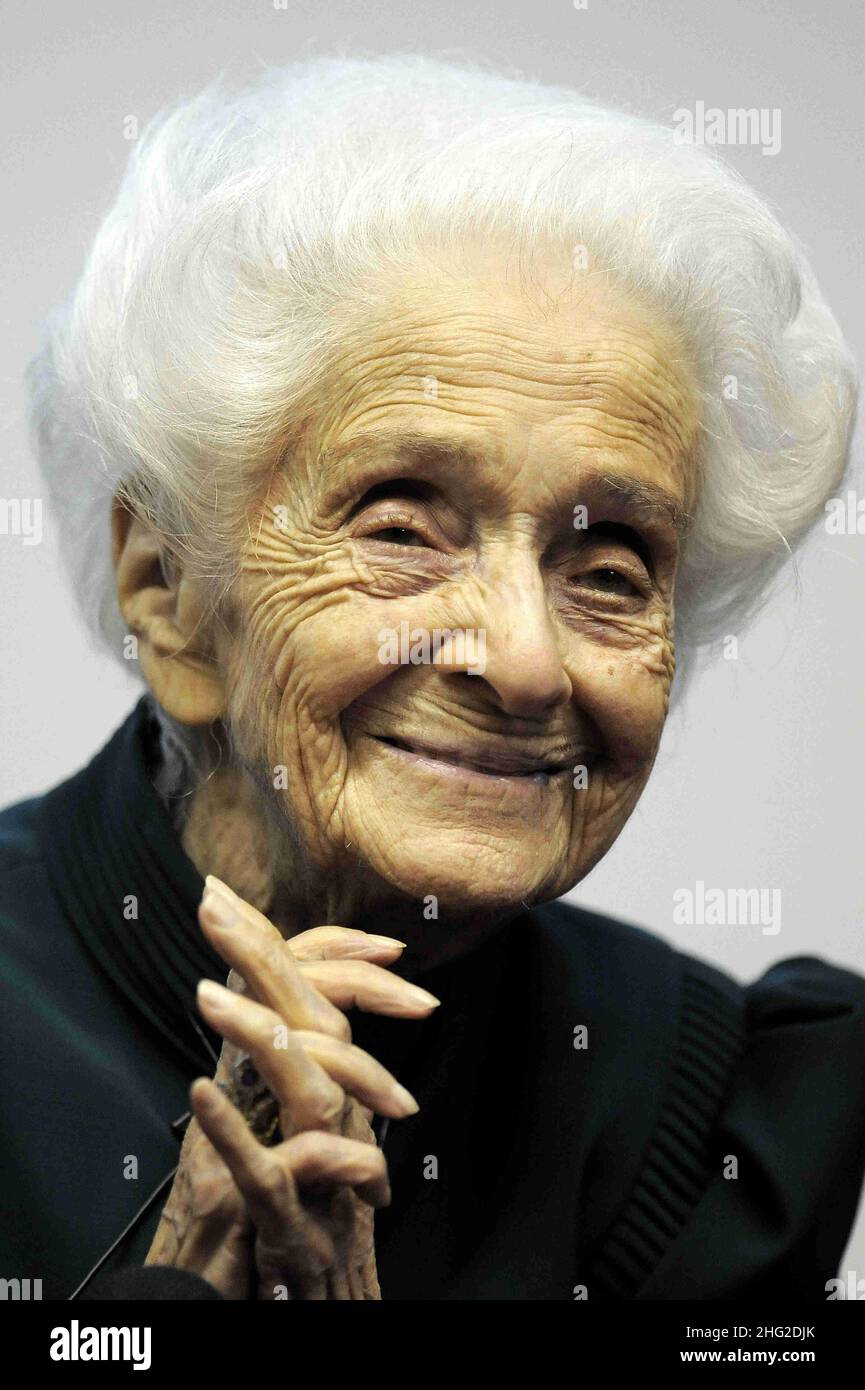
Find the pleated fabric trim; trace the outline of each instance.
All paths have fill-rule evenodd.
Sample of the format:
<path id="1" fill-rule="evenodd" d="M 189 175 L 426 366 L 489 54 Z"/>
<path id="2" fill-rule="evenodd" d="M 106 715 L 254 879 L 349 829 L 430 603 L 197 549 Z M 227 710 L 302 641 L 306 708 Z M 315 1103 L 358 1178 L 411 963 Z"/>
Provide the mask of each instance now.
<path id="1" fill-rule="evenodd" d="M 654 1132 L 648 1144 L 634 1188 L 592 1260 L 585 1278 L 588 1296 L 633 1301 L 688 1222 L 720 1161 L 711 1141 L 746 1042 L 744 989 L 703 962 L 687 959 L 682 971 L 679 1019 L 670 1075 Z"/>
<path id="2" fill-rule="evenodd" d="M 168 812 L 149 780 L 143 745 L 149 713 L 143 696 L 127 719 L 85 768 L 44 796 L 40 811 L 40 835 L 49 875 L 62 910 L 94 960 L 148 1024 L 190 1067 L 210 1075 L 214 1065 L 206 1043 L 218 1053 L 222 1040 L 198 1017 L 195 1001 L 197 982 L 203 977 L 224 981 L 228 969 L 203 938 L 197 923 L 197 908 L 203 889 L 203 879 L 183 849 Z"/>

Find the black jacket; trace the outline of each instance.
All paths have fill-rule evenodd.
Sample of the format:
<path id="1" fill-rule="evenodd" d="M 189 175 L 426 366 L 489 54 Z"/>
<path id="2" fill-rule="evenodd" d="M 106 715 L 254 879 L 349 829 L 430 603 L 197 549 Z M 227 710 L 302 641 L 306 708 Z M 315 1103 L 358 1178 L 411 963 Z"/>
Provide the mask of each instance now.
<path id="1" fill-rule="evenodd" d="M 421 1103 L 419 1115 L 390 1125 L 385 1142 L 394 1200 L 376 1219 L 376 1243 L 384 1299 L 824 1299 L 845 1251 L 865 1169 L 865 979 L 812 956 L 783 961 L 748 987 L 642 930 L 558 903 L 523 913 L 471 955 L 422 977 L 443 1004 L 422 1023 L 352 1014 L 353 1038 L 393 1070 Z M 203 885 L 149 779 L 150 721 L 144 699 L 87 768 L 48 793 L 0 814 L 0 957 L 3 969 L 2 1046 L 0 1050 L 0 1279 L 42 1279 L 44 1298 L 68 1298 L 111 1244 L 126 1233 L 98 1276 L 144 1260 L 178 1159 L 190 1080 L 212 1072 L 219 1041 L 195 1014 L 194 989 L 201 975 L 223 980 L 227 971 L 197 930 L 196 909 Z"/>

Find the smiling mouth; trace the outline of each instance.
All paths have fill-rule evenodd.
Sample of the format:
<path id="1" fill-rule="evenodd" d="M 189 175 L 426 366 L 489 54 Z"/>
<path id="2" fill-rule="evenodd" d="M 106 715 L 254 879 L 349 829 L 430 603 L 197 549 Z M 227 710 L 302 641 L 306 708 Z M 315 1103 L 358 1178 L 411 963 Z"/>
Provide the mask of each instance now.
<path id="1" fill-rule="evenodd" d="M 571 771 L 576 757 L 576 752 L 571 758 L 549 761 L 511 754 L 503 754 L 487 750 L 471 754 L 452 748 L 439 748 L 416 741 L 409 741 L 389 736 L 371 735 L 377 741 L 411 756 L 491 778 L 519 779 L 547 786 L 553 779 Z"/>

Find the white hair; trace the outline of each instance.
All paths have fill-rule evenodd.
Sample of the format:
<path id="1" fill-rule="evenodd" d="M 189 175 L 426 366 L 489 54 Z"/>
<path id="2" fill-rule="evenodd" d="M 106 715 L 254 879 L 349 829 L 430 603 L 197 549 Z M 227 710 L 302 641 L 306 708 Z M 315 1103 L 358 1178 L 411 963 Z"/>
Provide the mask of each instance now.
<path id="1" fill-rule="evenodd" d="M 680 332 L 697 375 L 705 409 L 698 458 L 702 486 L 680 565 L 676 619 L 678 645 L 699 646 L 741 626 L 764 598 L 770 581 L 843 478 L 855 401 L 855 368 L 800 248 L 753 191 L 712 152 L 678 141 L 672 129 L 593 104 L 576 92 L 470 62 L 391 54 L 320 57 L 273 69 L 236 93 L 222 79 L 156 117 L 135 145 L 114 206 L 102 223 L 72 298 L 48 320 L 43 346 L 28 368 L 33 436 L 56 511 L 75 591 L 89 621 L 120 657 L 126 628 L 117 605 L 110 549 L 109 502 L 121 482 L 165 536 L 169 551 L 214 580 L 214 595 L 231 583 L 248 502 L 315 410 L 316 392 L 354 314 L 375 303 L 375 284 L 391 270 L 417 261 L 418 249 L 503 232 L 522 253 L 554 237 L 588 258 L 588 267 L 649 298 Z"/>

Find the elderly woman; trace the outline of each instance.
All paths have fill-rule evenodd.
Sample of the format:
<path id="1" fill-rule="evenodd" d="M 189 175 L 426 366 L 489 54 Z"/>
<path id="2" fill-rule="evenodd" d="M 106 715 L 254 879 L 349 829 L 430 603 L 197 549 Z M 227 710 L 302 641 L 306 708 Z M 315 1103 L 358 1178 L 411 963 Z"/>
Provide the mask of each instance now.
<path id="1" fill-rule="evenodd" d="M 217 86 L 160 118 L 141 139 L 78 285 L 31 369 L 35 436 L 79 594 L 95 626 L 148 687 L 133 712 L 83 772 L 3 814 L 2 947 L 6 973 L 2 1160 L 4 1273 L 42 1279 L 45 1298 L 148 1290 L 227 1299 L 823 1299 L 844 1252 L 865 1167 L 865 980 L 816 957 L 784 961 L 748 987 L 647 932 L 559 903 L 614 843 L 647 782 L 669 707 L 675 653 L 740 626 L 843 476 L 855 389 L 847 351 L 801 254 L 765 207 L 715 158 L 658 127 L 589 105 L 577 95 L 465 65 L 401 55 L 297 63 L 234 95 Z"/>

